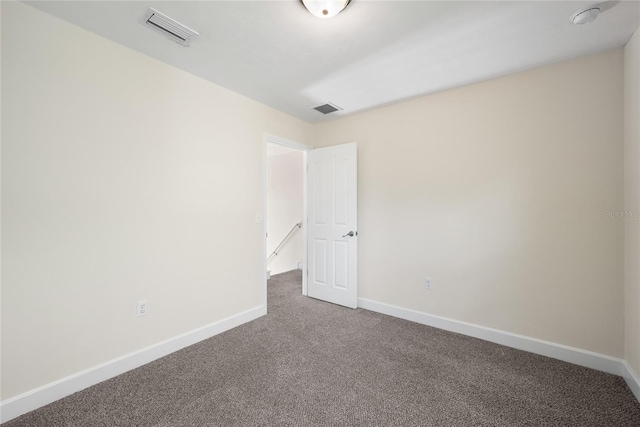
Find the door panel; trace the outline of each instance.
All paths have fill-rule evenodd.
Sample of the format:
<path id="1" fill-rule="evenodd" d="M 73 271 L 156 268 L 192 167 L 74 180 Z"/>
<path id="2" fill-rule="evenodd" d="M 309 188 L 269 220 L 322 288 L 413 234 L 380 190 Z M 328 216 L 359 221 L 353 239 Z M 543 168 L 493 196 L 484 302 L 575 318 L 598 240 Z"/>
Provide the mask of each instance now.
<path id="1" fill-rule="evenodd" d="M 313 270 L 314 274 L 312 275 L 314 282 L 320 285 L 326 285 L 327 283 L 326 279 L 327 275 L 327 264 L 326 260 L 327 252 L 327 244 L 326 240 L 322 239 L 313 239 L 314 243 L 314 247 L 311 252 L 313 257 Z"/>
<path id="2" fill-rule="evenodd" d="M 308 280 L 308 296 L 353 308 L 357 306 L 357 143 L 341 145 L 308 151 L 308 190 L 309 198 L 308 239 L 309 245 Z"/>

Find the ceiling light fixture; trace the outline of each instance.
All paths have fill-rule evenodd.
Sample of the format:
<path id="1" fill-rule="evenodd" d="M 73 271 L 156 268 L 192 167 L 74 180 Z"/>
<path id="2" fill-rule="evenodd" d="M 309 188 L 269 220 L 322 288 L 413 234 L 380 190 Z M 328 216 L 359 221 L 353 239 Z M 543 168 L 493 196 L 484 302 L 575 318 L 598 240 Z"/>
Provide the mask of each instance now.
<path id="1" fill-rule="evenodd" d="M 317 17 L 322 18 L 329 18 L 335 16 L 347 7 L 351 0 L 300 0 L 300 1 L 310 13 Z"/>
<path id="2" fill-rule="evenodd" d="M 600 6 L 594 6 L 590 7 L 584 8 L 578 10 L 572 14 L 570 19 L 572 23 L 577 25 L 586 24 L 594 21 L 598 16 L 601 11 Z"/>

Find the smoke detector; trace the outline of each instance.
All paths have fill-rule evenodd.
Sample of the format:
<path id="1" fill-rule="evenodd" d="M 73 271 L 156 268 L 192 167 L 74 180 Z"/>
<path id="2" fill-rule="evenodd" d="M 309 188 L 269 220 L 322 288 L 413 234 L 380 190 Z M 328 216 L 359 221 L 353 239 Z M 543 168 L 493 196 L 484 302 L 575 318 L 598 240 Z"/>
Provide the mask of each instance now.
<path id="1" fill-rule="evenodd" d="M 200 34 L 184 25 L 152 8 L 149 8 L 143 17 L 140 22 L 144 25 L 164 35 L 175 42 L 184 46 L 188 46 Z"/>
<path id="2" fill-rule="evenodd" d="M 571 15 L 570 19 L 572 23 L 577 25 L 586 24 L 594 21 L 598 16 L 601 11 L 600 6 L 590 6 L 592 7 L 583 8 L 576 11 Z"/>

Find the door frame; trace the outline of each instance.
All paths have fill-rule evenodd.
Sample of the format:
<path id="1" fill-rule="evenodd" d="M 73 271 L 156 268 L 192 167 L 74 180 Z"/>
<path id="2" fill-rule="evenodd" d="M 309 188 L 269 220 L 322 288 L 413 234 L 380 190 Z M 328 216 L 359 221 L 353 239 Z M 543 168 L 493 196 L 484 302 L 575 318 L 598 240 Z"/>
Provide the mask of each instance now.
<path id="1" fill-rule="evenodd" d="M 268 167 L 267 144 L 271 143 L 280 145 L 302 151 L 303 157 L 303 202 L 302 235 L 303 243 L 302 266 L 303 283 L 302 284 L 302 295 L 307 296 L 307 210 L 308 206 L 307 191 L 307 152 L 314 149 L 311 146 L 277 136 L 265 133 L 263 136 L 263 231 L 263 298 L 265 310 L 268 311 L 267 300 L 267 280 L 266 276 L 267 270 L 267 223 L 268 219 L 267 214 L 267 175 Z"/>

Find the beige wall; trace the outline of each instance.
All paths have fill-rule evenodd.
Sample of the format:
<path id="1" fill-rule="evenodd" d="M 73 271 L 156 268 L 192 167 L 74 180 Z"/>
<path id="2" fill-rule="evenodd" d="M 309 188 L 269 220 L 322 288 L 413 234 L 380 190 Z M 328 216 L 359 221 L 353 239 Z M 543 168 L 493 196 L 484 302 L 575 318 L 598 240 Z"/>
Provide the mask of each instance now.
<path id="1" fill-rule="evenodd" d="M 267 255 L 270 255 L 295 224 L 303 221 L 303 151 L 296 151 L 288 153 L 268 157 L 267 198 L 267 229 L 268 233 L 267 246 Z M 276 274 L 296 269 L 298 262 L 302 262 L 303 258 L 302 232 L 299 228 L 287 241 L 278 253 L 269 263 L 267 268 L 272 274 Z"/>
<path id="2" fill-rule="evenodd" d="M 302 142 L 308 141 L 312 127 L 293 118 L 16 2 L 2 2 L 2 394 L 3 400 L 74 373 L 251 308 L 263 304 L 263 224 L 256 224 L 256 213 L 263 210 L 263 132 Z M 148 299 L 149 315 L 135 318 L 135 304 L 138 299 Z"/>
<path id="3" fill-rule="evenodd" d="M 638 32 L 624 51 L 616 50 L 445 92 L 312 127 L 290 117 L 18 3 L 2 2 L 2 387 L 1 400 L 261 304 L 263 279 L 262 226 L 254 221 L 262 206 L 262 136 L 266 132 L 308 144 L 315 133 L 318 147 L 353 141 L 359 142 L 359 296 L 391 304 L 625 358 L 640 373 L 638 255 L 638 223 L 631 218 L 607 217 L 606 212 L 638 209 L 638 122 L 627 118 L 638 117 Z M 135 301 L 147 298 L 151 314 L 140 319 L 134 316 Z M 626 245 L 626 351 L 624 333 L 623 241 Z M 626 174 L 623 178 L 623 105 L 626 116 Z M 433 291 L 424 291 L 423 277 L 433 277 Z M 623 102 L 623 67 L 627 85 Z"/>
<path id="4" fill-rule="evenodd" d="M 629 215 L 624 216 L 625 234 L 625 341 L 625 358 L 636 374 L 640 377 L 640 217 L 640 152 L 640 30 L 638 30 L 626 46 L 624 51 L 625 57 L 624 135 L 625 145 L 625 210 Z"/>
<path id="5" fill-rule="evenodd" d="M 623 50 L 618 49 L 416 99 L 316 126 L 316 147 L 355 141 L 359 143 L 359 286 L 360 297 L 618 357 L 623 357 L 623 220 L 605 216 L 605 211 L 623 210 Z M 427 275 L 433 279 L 433 291 L 424 290 L 423 280 Z"/>

